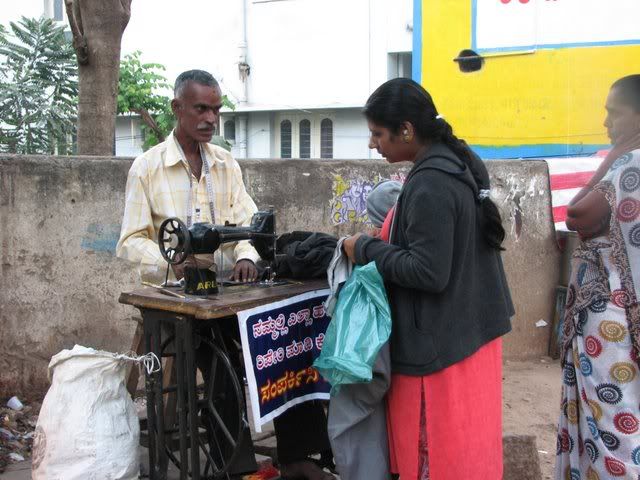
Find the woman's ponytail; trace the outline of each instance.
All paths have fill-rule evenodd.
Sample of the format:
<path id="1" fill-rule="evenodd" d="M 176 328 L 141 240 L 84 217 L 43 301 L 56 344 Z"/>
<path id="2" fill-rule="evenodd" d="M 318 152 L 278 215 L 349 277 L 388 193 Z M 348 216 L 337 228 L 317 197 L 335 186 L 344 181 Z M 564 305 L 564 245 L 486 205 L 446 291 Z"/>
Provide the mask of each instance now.
<path id="1" fill-rule="evenodd" d="M 464 141 L 457 138 L 453 133 L 452 127 L 442 117 L 438 120 L 444 124 L 441 139 L 441 141 L 451 149 L 461 160 L 463 160 L 471 172 L 475 180 L 479 190 L 478 198 L 475 200 L 480 204 L 478 209 L 480 225 L 485 240 L 490 247 L 499 250 L 504 250 L 502 244 L 506 235 L 498 208 L 489 195 L 489 185 L 485 167 L 478 164 L 481 160 L 475 155 Z"/>

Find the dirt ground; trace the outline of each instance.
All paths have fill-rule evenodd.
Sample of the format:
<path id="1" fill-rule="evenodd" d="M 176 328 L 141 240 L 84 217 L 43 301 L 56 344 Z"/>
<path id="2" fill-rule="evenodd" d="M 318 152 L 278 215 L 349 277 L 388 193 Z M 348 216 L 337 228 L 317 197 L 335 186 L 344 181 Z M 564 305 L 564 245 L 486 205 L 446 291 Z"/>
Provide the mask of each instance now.
<path id="1" fill-rule="evenodd" d="M 556 426 L 559 414 L 561 379 L 561 371 L 559 362 L 547 357 L 529 361 L 506 361 L 503 370 L 503 429 L 505 434 L 518 434 L 535 435 L 539 456 L 543 480 L 553 479 L 553 471 L 555 463 L 556 441 Z"/>
<path id="2" fill-rule="evenodd" d="M 552 480 L 556 445 L 556 424 L 559 411 L 561 378 L 559 362 L 546 357 L 527 361 L 505 361 L 503 372 L 503 421 L 505 434 L 523 434 L 536 436 L 543 480 Z M 6 471 L 0 474 L 0 478 L 10 480 L 27 480 L 30 476 L 30 464 L 28 460 L 10 465 Z M 271 437 L 261 444 L 270 446 L 276 440 Z M 6 449 L 0 448 L 0 453 Z"/>

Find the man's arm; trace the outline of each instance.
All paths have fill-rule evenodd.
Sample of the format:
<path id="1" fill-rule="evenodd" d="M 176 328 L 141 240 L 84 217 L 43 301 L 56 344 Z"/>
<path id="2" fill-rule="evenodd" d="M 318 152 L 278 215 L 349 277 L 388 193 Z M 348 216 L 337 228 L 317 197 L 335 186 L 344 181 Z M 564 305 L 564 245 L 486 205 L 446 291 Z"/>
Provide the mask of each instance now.
<path id="1" fill-rule="evenodd" d="M 233 176 L 233 186 L 232 203 L 233 223 L 240 225 L 247 226 L 250 224 L 253 214 L 258 211 L 256 204 L 247 192 L 244 184 L 240 167 L 234 159 Z M 237 262 L 241 260 L 249 260 L 255 263 L 261 258 L 254 247 L 247 241 L 242 241 L 237 243 L 234 253 Z"/>
<path id="2" fill-rule="evenodd" d="M 125 207 L 120 236 L 116 249 L 117 256 L 139 264 L 141 276 L 149 276 L 158 279 L 163 278 L 167 263 L 161 256 L 158 245 L 154 240 L 155 234 L 148 194 L 138 170 L 138 162 L 134 162 L 128 174 L 125 195 Z"/>

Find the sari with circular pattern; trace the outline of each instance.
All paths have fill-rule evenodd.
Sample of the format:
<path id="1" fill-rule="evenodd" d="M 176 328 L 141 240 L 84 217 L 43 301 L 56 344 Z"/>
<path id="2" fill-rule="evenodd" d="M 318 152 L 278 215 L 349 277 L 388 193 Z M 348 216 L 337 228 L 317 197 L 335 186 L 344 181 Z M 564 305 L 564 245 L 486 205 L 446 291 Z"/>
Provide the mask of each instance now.
<path id="1" fill-rule="evenodd" d="M 583 241 L 573 254 L 571 279 L 569 283 L 563 328 L 563 349 L 562 357 L 563 379 L 561 409 L 558 430 L 555 478 L 565 480 L 591 480 L 621 478 L 637 480 L 640 476 L 640 376 L 638 360 L 640 340 L 640 217 L 640 150 L 635 150 L 618 158 L 594 189 L 604 195 L 612 209 L 608 235 Z"/>

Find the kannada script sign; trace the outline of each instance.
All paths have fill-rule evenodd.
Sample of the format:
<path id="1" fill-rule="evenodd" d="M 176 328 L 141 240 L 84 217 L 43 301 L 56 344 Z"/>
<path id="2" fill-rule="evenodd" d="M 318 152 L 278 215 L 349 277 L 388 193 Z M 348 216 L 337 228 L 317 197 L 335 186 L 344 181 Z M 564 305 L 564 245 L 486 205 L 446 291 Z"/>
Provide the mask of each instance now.
<path id="1" fill-rule="evenodd" d="M 315 399 L 329 400 L 330 386 L 311 365 L 320 353 L 329 321 L 323 304 L 330 291 L 326 289 L 306 293 L 281 301 L 239 312 L 238 317 L 246 375 L 247 379 L 255 430 L 260 432 L 263 425 L 296 404 Z"/>

